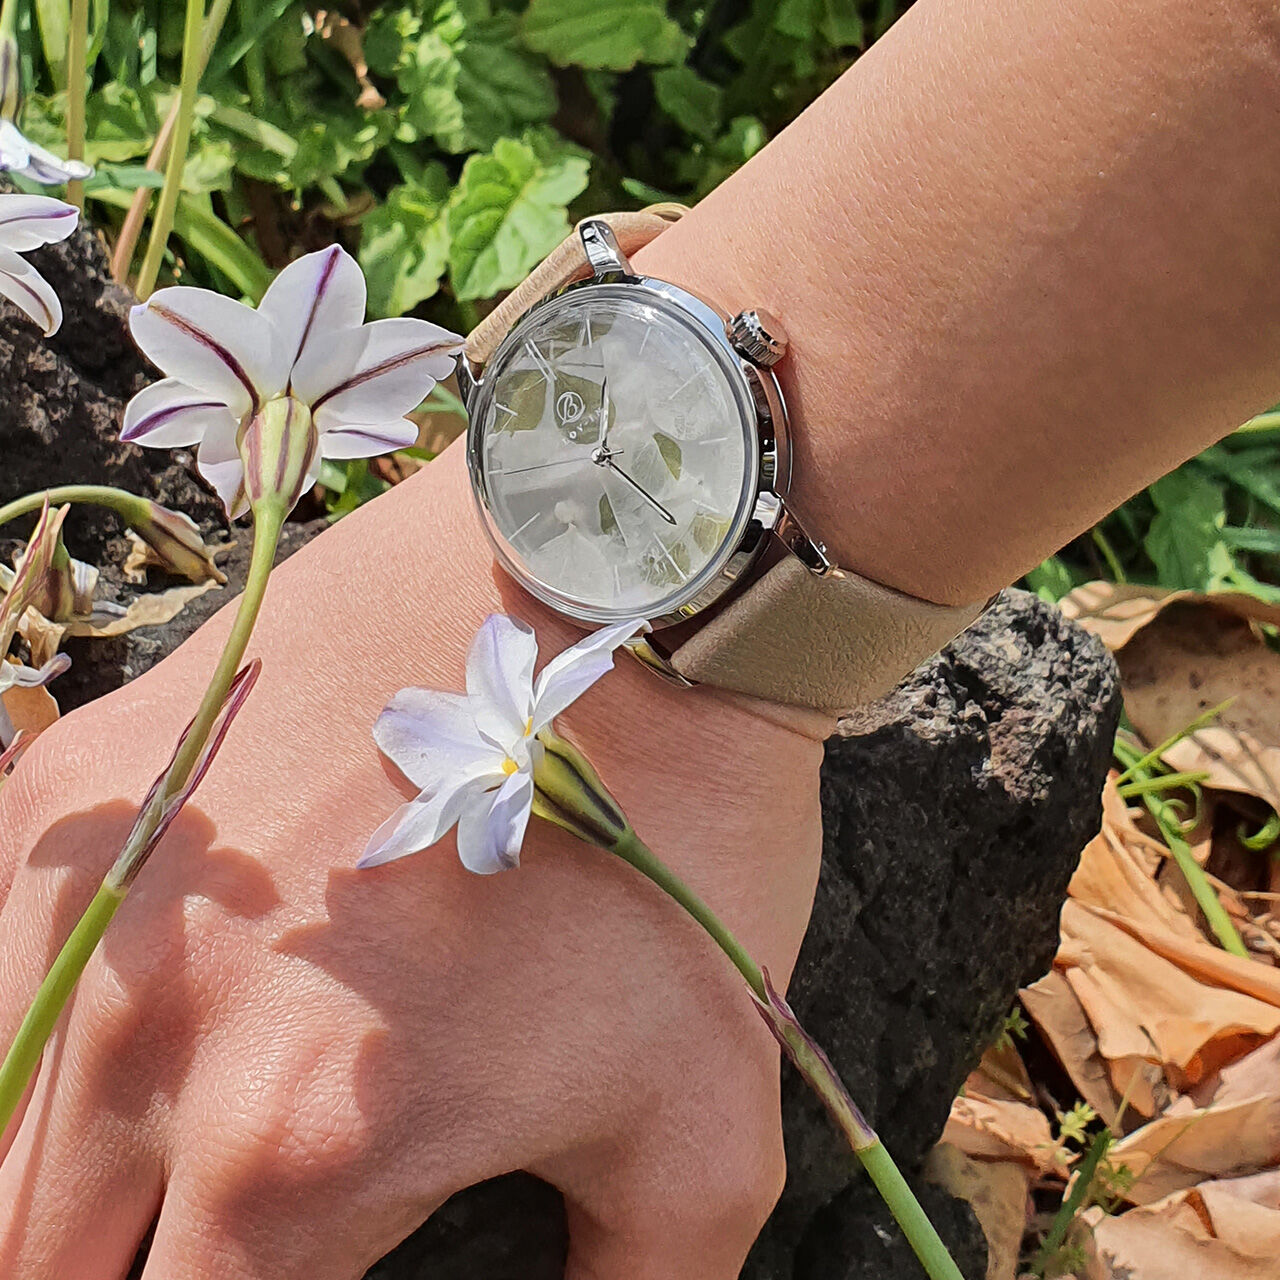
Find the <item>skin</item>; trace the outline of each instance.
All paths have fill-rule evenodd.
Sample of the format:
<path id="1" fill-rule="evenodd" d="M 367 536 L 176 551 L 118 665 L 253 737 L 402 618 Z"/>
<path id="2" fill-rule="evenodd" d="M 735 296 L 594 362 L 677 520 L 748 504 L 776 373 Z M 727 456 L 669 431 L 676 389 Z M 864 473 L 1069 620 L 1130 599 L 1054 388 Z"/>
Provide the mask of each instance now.
<path id="1" fill-rule="evenodd" d="M 402 799 L 367 730 L 389 695 L 406 684 L 460 688 L 466 644 L 487 612 L 505 608 L 534 623 L 547 656 L 576 636 L 500 578 L 479 533 L 457 449 L 301 551 L 275 576 L 255 645 L 265 672 L 201 792 L 154 856 L 87 971 L 0 1170 L 0 1273 L 21 1280 L 119 1280 L 153 1214 L 160 1217 L 146 1280 L 353 1280 L 458 1187 L 524 1167 L 562 1187 L 570 1207 L 570 1280 L 731 1280 L 782 1184 L 775 1050 L 729 967 L 667 900 L 606 856 L 535 824 L 519 872 L 481 880 L 460 869 L 451 843 L 373 872 L 351 870 L 369 834 Z M 1160 0 L 1124 7 L 1092 0 L 1031 7 L 1006 0 L 922 0 L 882 43 L 779 140 L 641 256 L 642 267 L 732 306 L 762 304 L 785 318 L 794 344 L 786 388 L 796 411 L 798 506 L 846 565 L 940 601 L 975 599 L 1019 573 L 1141 484 L 1280 396 L 1280 303 L 1272 288 L 1280 247 L 1280 26 L 1263 5 Z M 816 778 L 826 723 L 700 691 L 681 695 L 626 662 L 563 718 L 647 840 L 707 898 L 779 980 L 789 975 L 811 905 L 820 841 Z M 192 710 L 228 622 L 224 613 L 157 669 L 60 723 L 34 747 L 0 797 L 0 1041 L 8 1042 L 48 961 L 112 859 L 134 810 Z"/>

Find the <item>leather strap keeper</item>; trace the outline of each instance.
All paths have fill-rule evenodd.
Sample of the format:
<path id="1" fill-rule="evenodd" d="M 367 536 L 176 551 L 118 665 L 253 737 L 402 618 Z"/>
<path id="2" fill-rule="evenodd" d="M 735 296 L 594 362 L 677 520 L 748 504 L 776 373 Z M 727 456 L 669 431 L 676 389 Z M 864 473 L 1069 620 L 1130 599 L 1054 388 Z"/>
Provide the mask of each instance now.
<path id="1" fill-rule="evenodd" d="M 988 602 L 957 607 L 943 606 L 899 592 L 840 568 L 821 577 L 788 553 L 710 617 L 670 657 L 671 666 L 684 678 L 768 701 L 839 714 L 883 696 L 916 667 L 952 640 L 983 612 Z M 466 356 L 477 365 L 486 363 L 514 324 L 534 304 L 563 285 L 588 276 L 590 269 L 576 230 L 475 328 L 465 344 Z M 640 212 L 604 215 L 624 254 L 630 255 L 651 241 L 685 211 L 681 205 L 665 205 Z"/>

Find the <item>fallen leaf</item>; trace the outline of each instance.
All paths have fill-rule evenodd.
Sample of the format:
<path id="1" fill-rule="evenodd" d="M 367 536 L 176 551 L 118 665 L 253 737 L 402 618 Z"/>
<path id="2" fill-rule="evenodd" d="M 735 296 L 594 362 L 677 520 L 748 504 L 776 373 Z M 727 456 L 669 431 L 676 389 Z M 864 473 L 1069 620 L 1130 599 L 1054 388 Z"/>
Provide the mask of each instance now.
<path id="1" fill-rule="evenodd" d="M 1158 1202 L 1109 1217 L 1096 1207 L 1083 1216 L 1091 1231 L 1087 1249 L 1091 1255 L 1088 1274 L 1092 1280 L 1232 1280 L 1275 1280 L 1280 1252 L 1280 1172 L 1273 1170 L 1249 1177 L 1205 1182 L 1190 1190 L 1178 1192 Z"/>
<path id="2" fill-rule="evenodd" d="M 1066 616 L 1097 636 L 1114 652 L 1123 649 L 1133 637 L 1155 620 L 1170 605 L 1181 602 L 1206 605 L 1254 622 L 1280 625 L 1280 606 L 1269 604 L 1247 594 L 1234 592 L 1217 592 L 1205 593 L 1140 585 L 1095 581 L 1076 588 L 1059 601 L 1059 607 Z"/>
<path id="3" fill-rule="evenodd" d="M 926 1160 L 923 1172 L 927 1180 L 943 1187 L 953 1195 L 969 1203 L 982 1229 L 988 1245 L 986 1280 L 1015 1280 L 1020 1247 L 1026 1225 L 1031 1173 L 1025 1166 L 1012 1162 L 978 1160 L 946 1142 L 933 1147 Z"/>

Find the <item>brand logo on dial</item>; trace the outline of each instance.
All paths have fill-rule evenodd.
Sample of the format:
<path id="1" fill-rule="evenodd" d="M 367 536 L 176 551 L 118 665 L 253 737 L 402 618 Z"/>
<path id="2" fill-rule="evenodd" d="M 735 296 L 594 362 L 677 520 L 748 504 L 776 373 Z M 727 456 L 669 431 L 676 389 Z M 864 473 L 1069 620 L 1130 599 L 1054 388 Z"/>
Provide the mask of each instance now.
<path id="1" fill-rule="evenodd" d="M 558 396 L 555 407 L 558 422 L 563 426 L 571 425 L 581 419 L 585 410 L 585 403 L 581 395 L 569 389 Z"/>

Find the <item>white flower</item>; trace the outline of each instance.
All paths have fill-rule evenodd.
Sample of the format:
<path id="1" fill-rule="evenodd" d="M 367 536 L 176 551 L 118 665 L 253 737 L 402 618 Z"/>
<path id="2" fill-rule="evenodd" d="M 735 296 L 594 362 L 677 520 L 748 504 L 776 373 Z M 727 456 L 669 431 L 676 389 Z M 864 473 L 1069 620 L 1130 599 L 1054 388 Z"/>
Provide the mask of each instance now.
<path id="1" fill-rule="evenodd" d="M 647 626 L 639 620 L 601 629 L 557 656 L 534 678 L 537 644 L 531 627 L 497 613 L 486 620 L 467 653 L 466 695 L 415 688 L 400 690 L 377 719 L 373 734 L 379 748 L 421 792 L 375 832 L 358 865 L 372 868 L 437 843 L 456 822 L 459 859 L 472 872 L 486 875 L 516 866 L 534 798 L 535 773 L 544 749 L 536 735 L 613 667 L 613 651 Z"/>
<path id="2" fill-rule="evenodd" d="M 0 193 L 0 294 L 14 304 L 39 326 L 46 336 L 51 336 L 61 325 L 62 309 L 56 294 L 46 280 L 19 254 L 64 239 L 74 231 L 80 214 L 75 207 L 54 198 L 13 193 Z"/>
<path id="3" fill-rule="evenodd" d="M 64 160 L 27 139 L 12 120 L 0 118 L 0 171 L 10 171 L 35 182 L 46 185 L 58 185 L 73 181 L 81 181 L 93 175 L 93 167 L 79 160 Z"/>
<path id="4" fill-rule="evenodd" d="M 247 506 L 240 443 L 246 427 L 268 402 L 288 397 L 308 407 L 319 443 L 306 475 L 309 488 L 323 458 L 346 459 L 372 456 L 413 445 L 418 427 L 406 417 L 452 369 L 463 338 L 429 322 L 409 317 L 364 323 L 367 287 L 358 264 L 338 245 L 299 258 L 280 272 L 256 309 L 207 290 L 189 287 L 164 288 L 133 310 L 130 323 L 134 339 L 145 355 L 169 376 L 138 393 L 127 406 L 121 439 L 153 447 L 198 446 L 197 465 L 234 518 Z"/>

